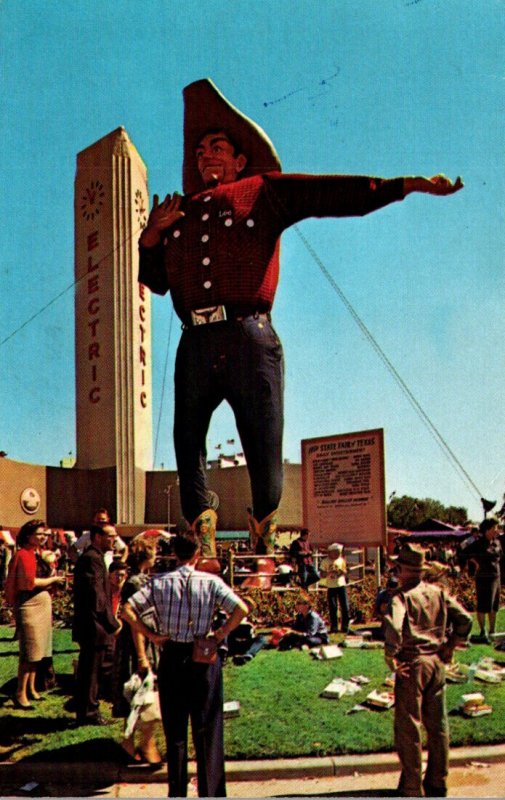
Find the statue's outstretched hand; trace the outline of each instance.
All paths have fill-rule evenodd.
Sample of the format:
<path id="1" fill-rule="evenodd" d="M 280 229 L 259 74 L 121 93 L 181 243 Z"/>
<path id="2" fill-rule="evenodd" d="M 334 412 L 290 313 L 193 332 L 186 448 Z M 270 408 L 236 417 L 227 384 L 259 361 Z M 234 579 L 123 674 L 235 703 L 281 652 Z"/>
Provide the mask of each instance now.
<path id="1" fill-rule="evenodd" d="M 446 196 L 457 192 L 462 189 L 464 185 L 460 177 L 453 182 L 446 176 L 441 173 L 430 178 L 422 177 L 406 177 L 403 179 L 404 183 L 404 194 L 407 195 L 412 192 L 418 192 L 441 196 Z"/>
<path id="2" fill-rule="evenodd" d="M 432 188 L 425 189 L 428 193 L 432 194 L 445 196 L 446 195 L 452 194 L 462 189 L 464 185 L 459 175 L 453 183 L 447 176 L 440 174 L 427 179 Z"/>

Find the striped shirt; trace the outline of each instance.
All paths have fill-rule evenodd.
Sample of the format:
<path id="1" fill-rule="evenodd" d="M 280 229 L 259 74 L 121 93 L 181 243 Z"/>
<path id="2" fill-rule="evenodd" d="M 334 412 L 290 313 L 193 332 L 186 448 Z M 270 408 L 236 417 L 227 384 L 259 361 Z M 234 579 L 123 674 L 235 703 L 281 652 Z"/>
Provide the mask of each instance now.
<path id="1" fill-rule="evenodd" d="M 130 597 L 128 602 L 139 617 L 153 611 L 157 622 L 157 632 L 177 642 L 191 642 L 195 637 L 204 636 L 210 631 L 215 611 L 220 607 L 230 614 L 239 605 L 240 599 L 222 579 L 209 573 L 198 571 L 186 564 L 172 572 L 154 576 L 146 585 Z M 191 600 L 191 611 L 189 614 L 189 600 Z"/>

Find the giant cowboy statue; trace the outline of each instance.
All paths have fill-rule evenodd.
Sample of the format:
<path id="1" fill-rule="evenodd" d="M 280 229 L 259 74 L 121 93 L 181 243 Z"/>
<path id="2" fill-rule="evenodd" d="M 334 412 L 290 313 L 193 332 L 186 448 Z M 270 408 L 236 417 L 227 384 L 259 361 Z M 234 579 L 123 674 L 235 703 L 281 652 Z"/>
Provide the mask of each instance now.
<path id="1" fill-rule="evenodd" d="M 252 548 L 260 554 L 273 552 L 277 517 L 282 488 L 283 380 L 283 351 L 271 321 L 271 312 L 279 275 L 279 240 L 284 229 L 308 217 L 362 216 L 415 192 L 446 196 L 463 187 L 459 178 L 453 183 L 443 175 L 386 179 L 367 176 L 283 174 L 277 152 L 264 132 L 226 100 L 211 81 L 204 78 L 185 87 L 183 195 L 167 195 L 161 204 L 156 195 L 146 228 L 140 238 L 140 281 L 157 294 L 171 293 L 174 307 L 184 326 L 176 357 L 174 438 L 183 514 L 201 544 L 202 556 L 211 560 L 215 555 L 216 512 L 211 506 L 206 481 L 206 436 L 213 411 L 226 399 L 233 410 L 249 472 L 252 498 L 249 520 Z"/>

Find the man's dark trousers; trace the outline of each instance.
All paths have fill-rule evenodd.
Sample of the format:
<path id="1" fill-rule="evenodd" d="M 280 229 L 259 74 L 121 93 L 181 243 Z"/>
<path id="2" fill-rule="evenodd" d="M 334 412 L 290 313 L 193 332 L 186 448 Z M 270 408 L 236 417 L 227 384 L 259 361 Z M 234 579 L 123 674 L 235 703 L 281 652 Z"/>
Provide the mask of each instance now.
<path id="1" fill-rule="evenodd" d="M 77 722 L 91 722 L 99 717 L 99 689 L 102 665 L 105 653 L 105 645 L 96 645 L 90 641 L 81 643 L 76 674 L 75 689 L 75 703 Z"/>
<path id="2" fill-rule="evenodd" d="M 221 663 L 220 658 L 212 665 L 199 664 L 192 661 L 192 643 L 187 644 L 168 642 L 163 649 L 158 670 L 158 682 L 163 725 L 166 739 L 169 792 L 169 797 L 186 797 L 188 780 L 188 757 L 187 748 L 188 722 L 191 718 L 192 732 L 197 764 L 198 793 L 200 797 L 226 797 L 223 737 L 223 696 Z"/>
<path id="3" fill-rule="evenodd" d="M 282 491 L 283 472 L 282 464 L 283 406 L 284 371 L 282 346 L 266 315 L 251 315 L 239 320 L 231 320 L 186 328 L 181 336 L 176 359 L 174 437 L 183 514 L 190 523 L 209 505 L 206 484 L 206 437 L 212 413 L 223 400 L 227 400 L 233 411 L 248 467 L 255 519 L 262 520 L 278 507 Z"/>

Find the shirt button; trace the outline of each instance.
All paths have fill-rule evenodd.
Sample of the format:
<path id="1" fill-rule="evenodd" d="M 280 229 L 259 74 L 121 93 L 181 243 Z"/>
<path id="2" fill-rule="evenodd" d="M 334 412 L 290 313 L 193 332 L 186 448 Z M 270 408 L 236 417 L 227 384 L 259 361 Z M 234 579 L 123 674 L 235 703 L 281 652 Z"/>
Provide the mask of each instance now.
<path id="1" fill-rule="evenodd" d="M 248 219 L 246 222 L 246 225 L 251 228 L 254 227 L 255 223 L 256 222 L 252 219 Z"/>
<path id="2" fill-rule="evenodd" d="M 208 202 L 211 200 L 211 195 L 208 195 L 203 198 L 203 202 L 207 203 Z"/>
<path id="3" fill-rule="evenodd" d="M 203 287 L 206 289 L 210 289 L 212 285 L 212 282 L 209 280 L 208 280 L 204 282 Z"/>
<path id="4" fill-rule="evenodd" d="M 179 229 L 177 229 L 173 231 L 173 237 L 178 239 L 181 233 Z"/>
<path id="5" fill-rule="evenodd" d="M 202 259 L 202 263 L 204 266 L 208 266 L 210 263 L 210 258 L 208 257 L 206 257 Z"/>
<path id="6" fill-rule="evenodd" d="M 209 217 L 209 215 L 208 213 L 204 213 L 201 218 L 203 222 L 208 221 Z"/>
<path id="7" fill-rule="evenodd" d="M 209 241 L 209 236 L 208 234 L 204 234 L 201 238 L 201 241 L 205 243 Z"/>
<path id="8" fill-rule="evenodd" d="M 228 227 L 232 226 L 233 222 L 234 221 L 230 218 L 226 218 L 224 225 Z"/>

